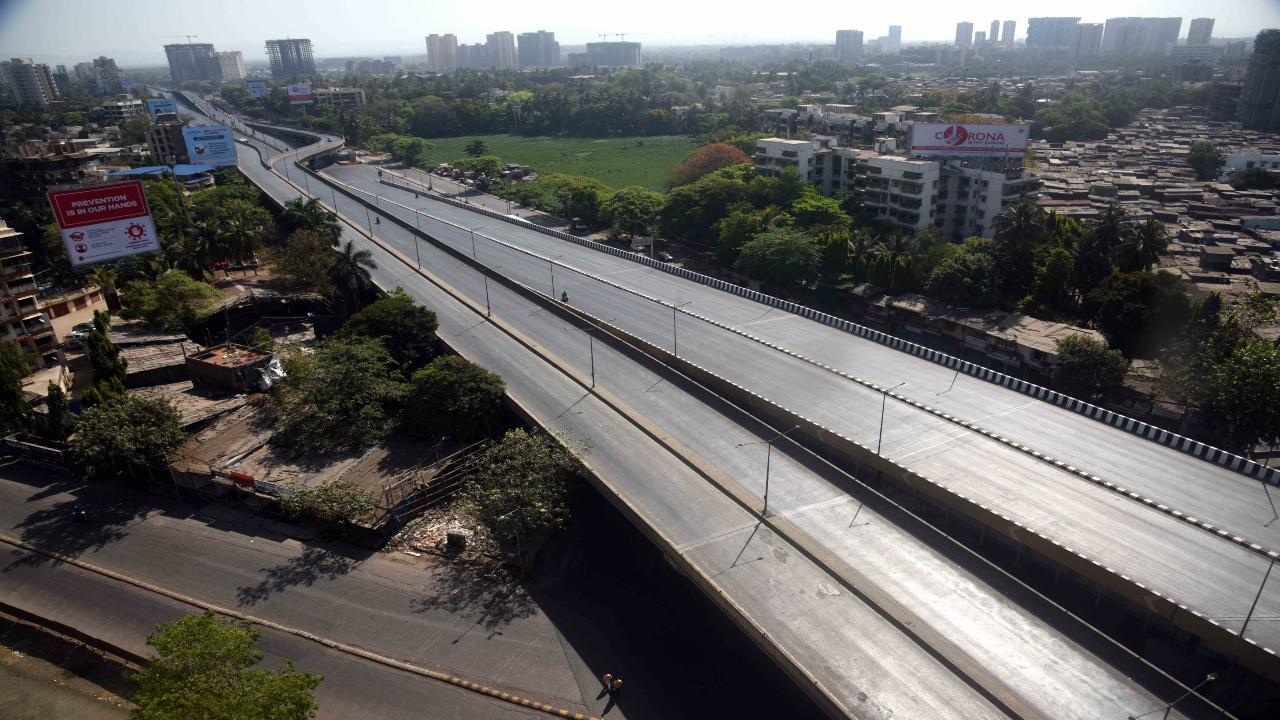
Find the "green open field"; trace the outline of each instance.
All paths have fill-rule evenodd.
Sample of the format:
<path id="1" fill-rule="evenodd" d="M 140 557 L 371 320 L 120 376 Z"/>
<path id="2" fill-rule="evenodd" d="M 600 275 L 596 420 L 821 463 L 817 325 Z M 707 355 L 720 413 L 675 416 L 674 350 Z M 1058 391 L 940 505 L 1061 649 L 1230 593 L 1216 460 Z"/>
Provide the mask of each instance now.
<path id="1" fill-rule="evenodd" d="M 510 135 L 485 136 L 491 154 L 498 156 L 502 161 L 526 165 L 540 173 L 559 172 L 593 178 L 615 189 L 638 184 L 656 191 L 662 191 L 673 170 L 700 145 L 694 140 L 684 136 L 669 136 L 600 139 L 576 138 L 526 137 Z M 465 156 L 464 147 L 469 137 L 429 139 L 432 147 L 428 154 L 429 163 L 451 162 Z"/>

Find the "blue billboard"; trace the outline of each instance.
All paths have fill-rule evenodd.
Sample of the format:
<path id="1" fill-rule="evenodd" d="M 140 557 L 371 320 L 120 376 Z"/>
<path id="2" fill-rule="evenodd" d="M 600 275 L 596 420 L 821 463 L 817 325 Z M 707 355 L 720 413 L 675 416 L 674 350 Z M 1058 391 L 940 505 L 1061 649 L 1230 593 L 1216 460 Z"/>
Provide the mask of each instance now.
<path id="1" fill-rule="evenodd" d="M 178 114 L 177 106 L 175 101 L 171 99 L 147 99 L 147 109 L 152 121 L 155 122 L 158 114 L 165 113 Z"/>

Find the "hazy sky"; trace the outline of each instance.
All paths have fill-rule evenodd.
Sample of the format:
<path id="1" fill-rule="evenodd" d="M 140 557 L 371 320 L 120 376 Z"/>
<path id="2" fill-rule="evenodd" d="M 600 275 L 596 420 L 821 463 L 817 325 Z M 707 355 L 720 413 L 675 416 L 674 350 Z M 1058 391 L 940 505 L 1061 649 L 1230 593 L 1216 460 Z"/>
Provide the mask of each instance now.
<path id="1" fill-rule="evenodd" d="M 461 42 L 483 42 L 485 32 L 550 30 L 564 46 L 597 40 L 600 34 L 627 33 L 628 38 L 650 45 L 833 41 L 836 29 L 862 29 L 870 38 L 886 34 L 888 24 L 902 24 L 904 42 L 950 40 L 957 21 L 974 21 L 975 30 L 985 30 L 993 18 L 1017 20 L 1019 40 L 1025 36 L 1027 16 L 1078 14 L 1088 23 L 1119 16 L 1182 16 L 1184 38 L 1192 17 L 1215 16 L 1215 37 L 1253 36 L 1261 28 L 1280 27 L 1280 0 L 1230 0 L 1214 3 L 1198 0 L 1076 0 L 1070 3 L 1032 0 L 967 3 L 929 1 L 852 3 L 847 0 L 813 0 L 797 5 L 743 1 L 731 3 L 700 0 L 641 0 L 623 3 L 490 0 L 479 2 L 428 0 L 99 0 L 0 0 L 0 58 L 25 57 L 52 63 L 72 63 L 105 53 L 126 65 L 164 64 L 162 44 L 186 41 L 178 36 L 190 33 L 222 50 L 242 50 L 247 61 L 263 59 L 265 39 L 285 36 L 311 38 L 318 56 L 413 54 L 425 53 L 424 35 L 433 32 L 453 32 Z"/>

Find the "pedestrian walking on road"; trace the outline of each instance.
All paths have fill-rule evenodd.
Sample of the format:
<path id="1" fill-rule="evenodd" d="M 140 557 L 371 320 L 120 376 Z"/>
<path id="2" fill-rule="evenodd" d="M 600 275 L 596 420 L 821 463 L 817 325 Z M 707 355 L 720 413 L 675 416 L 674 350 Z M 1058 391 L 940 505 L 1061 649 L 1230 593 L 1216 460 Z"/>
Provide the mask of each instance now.
<path id="1" fill-rule="evenodd" d="M 613 678 L 610 688 L 611 690 L 611 694 L 615 699 L 619 698 L 622 685 L 622 680 L 620 676 Z"/>

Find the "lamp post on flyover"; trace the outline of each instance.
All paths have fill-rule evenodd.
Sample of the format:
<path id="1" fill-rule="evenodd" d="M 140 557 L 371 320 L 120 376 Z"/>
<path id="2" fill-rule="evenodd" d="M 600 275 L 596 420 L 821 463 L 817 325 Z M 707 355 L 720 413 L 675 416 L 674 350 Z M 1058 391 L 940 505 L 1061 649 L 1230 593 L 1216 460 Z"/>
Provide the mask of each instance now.
<path id="1" fill-rule="evenodd" d="M 882 390 L 882 403 L 879 426 L 876 454 L 879 455 L 880 453 L 883 431 L 883 427 L 888 393 L 893 390 L 906 384 L 906 380 L 892 387 Z"/>
<path id="2" fill-rule="evenodd" d="M 1172 702 L 1139 715 L 1129 715 L 1127 720 L 1136 720 L 1163 710 L 1162 718 L 1165 720 L 1169 717 L 1174 706 L 1206 684 L 1217 679 L 1217 673 L 1208 673 L 1202 681 Z"/>
<path id="3" fill-rule="evenodd" d="M 473 260 L 478 262 L 476 250 L 475 234 L 475 230 L 473 228 L 469 228 L 469 231 L 473 256 Z M 553 289 L 553 295 L 554 293 L 554 287 Z"/>
<path id="4" fill-rule="evenodd" d="M 486 310 L 486 317 L 491 319 L 491 309 L 489 289 L 488 278 L 488 273 L 482 271 L 481 273 L 484 283 Z M 496 271 L 505 266 L 496 266 L 490 270 Z"/>
<path id="5" fill-rule="evenodd" d="M 768 440 L 746 443 L 737 443 L 735 447 L 740 448 L 754 445 L 765 444 L 767 449 L 766 454 L 765 483 L 763 497 L 763 504 L 762 517 L 767 517 L 771 459 L 771 451 L 773 443 L 777 440 L 787 435 L 801 426 L 797 425 L 790 429 L 776 435 Z"/>
<path id="6" fill-rule="evenodd" d="M 555 290 L 554 273 L 555 261 L 565 256 L 562 254 L 548 260 L 549 264 L 551 287 L 551 295 L 552 299 L 555 299 Z"/>
<path id="7" fill-rule="evenodd" d="M 1253 602 L 1247 614 L 1246 618 L 1239 634 L 1243 640 L 1245 632 L 1267 581 L 1276 561 L 1274 554 L 1271 559 L 1267 570 Z"/>
<path id="8" fill-rule="evenodd" d="M 692 299 L 678 305 L 672 303 L 673 319 L 673 355 L 678 357 L 677 317 L 679 309 L 693 302 Z"/>
<path id="9" fill-rule="evenodd" d="M 373 233 L 372 219 L 367 206 L 365 206 L 366 214 L 367 225 L 369 230 L 369 233 L 372 237 Z"/>

